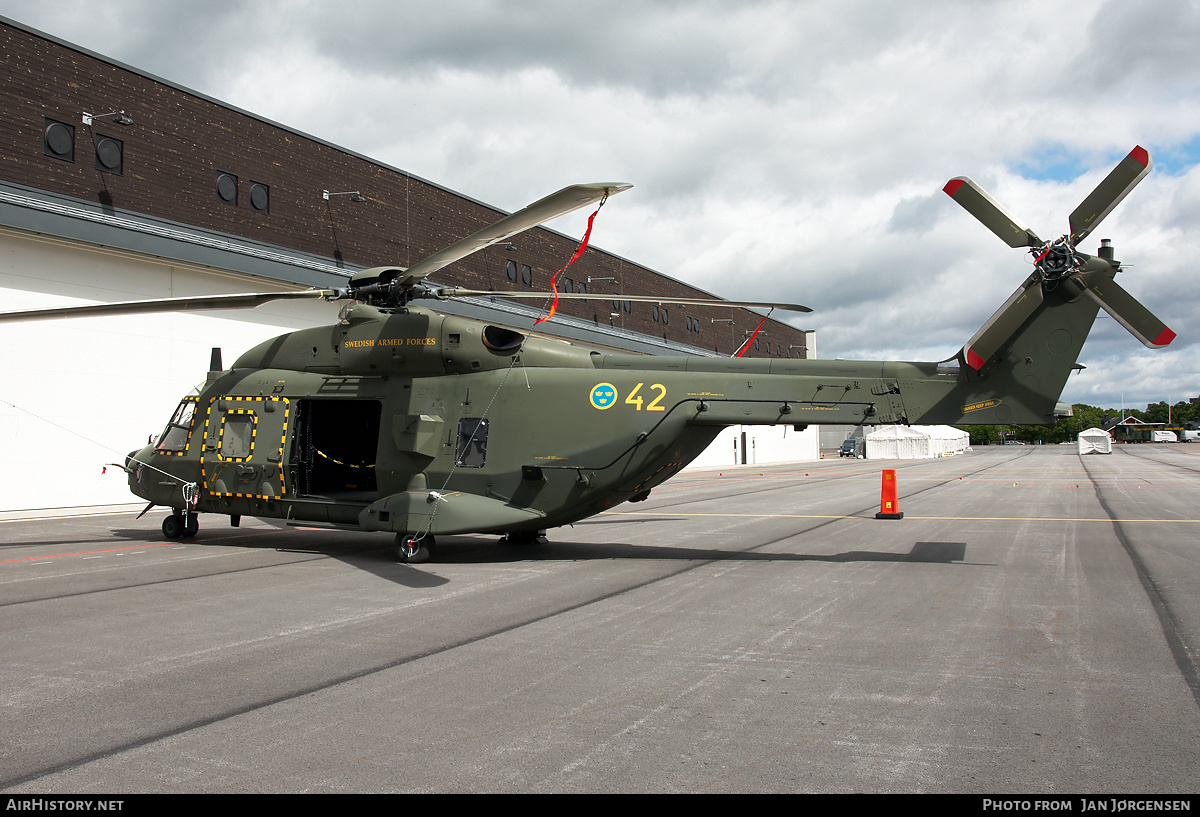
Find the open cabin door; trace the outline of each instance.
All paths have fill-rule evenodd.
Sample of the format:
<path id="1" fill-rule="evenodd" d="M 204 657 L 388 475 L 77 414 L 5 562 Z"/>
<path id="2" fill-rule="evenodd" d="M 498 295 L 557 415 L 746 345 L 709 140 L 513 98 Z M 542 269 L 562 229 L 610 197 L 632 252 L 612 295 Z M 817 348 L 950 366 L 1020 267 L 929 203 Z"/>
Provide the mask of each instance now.
<path id="1" fill-rule="evenodd" d="M 357 502 L 371 502 L 379 498 L 376 470 L 382 404 L 377 400 L 331 398 L 327 399 L 301 399 L 297 401 L 288 467 L 290 483 L 295 497 Z"/>

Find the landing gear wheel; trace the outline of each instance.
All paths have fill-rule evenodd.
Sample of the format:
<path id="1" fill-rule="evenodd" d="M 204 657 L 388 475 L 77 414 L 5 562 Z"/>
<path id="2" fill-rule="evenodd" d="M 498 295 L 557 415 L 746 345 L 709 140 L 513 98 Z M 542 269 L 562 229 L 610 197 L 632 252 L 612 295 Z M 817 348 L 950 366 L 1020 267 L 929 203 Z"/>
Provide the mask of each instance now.
<path id="1" fill-rule="evenodd" d="M 162 532 L 165 538 L 172 540 L 180 540 L 185 534 L 185 524 L 182 514 L 172 514 L 164 519 L 162 525 Z"/>
<path id="2" fill-rule="evenodd" d="M 199 528 L 198 517 L 199 516 L 194 513 L 188 515 L 185 527 L 182 536 L 186 538 L 194 537 L 197 533 Z"/>
<path id="3" fill-rule="evenodd" d="M 397 560 L 402 563 L 413 564 L 425 563 L 431 561 L 435 551 L 435 538 L 429 534 L 419 538 L 411 534 L 397 534 L 396 540 L 397 544 Z"/>

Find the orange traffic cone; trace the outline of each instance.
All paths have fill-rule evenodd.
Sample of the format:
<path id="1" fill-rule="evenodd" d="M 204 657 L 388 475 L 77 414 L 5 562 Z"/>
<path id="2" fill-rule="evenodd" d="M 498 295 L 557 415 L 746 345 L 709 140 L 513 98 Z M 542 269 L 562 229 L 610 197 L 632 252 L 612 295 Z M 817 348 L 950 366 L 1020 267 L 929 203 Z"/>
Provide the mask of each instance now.
<path id="1" fill-rule="evenodd" d="M 876 514 L 875 519 L 902 519 L 904 515 L 898 509 L 897 486 L 894 469 L 884 469 L 882 473 L 881 502 L 880 512 Z"/>

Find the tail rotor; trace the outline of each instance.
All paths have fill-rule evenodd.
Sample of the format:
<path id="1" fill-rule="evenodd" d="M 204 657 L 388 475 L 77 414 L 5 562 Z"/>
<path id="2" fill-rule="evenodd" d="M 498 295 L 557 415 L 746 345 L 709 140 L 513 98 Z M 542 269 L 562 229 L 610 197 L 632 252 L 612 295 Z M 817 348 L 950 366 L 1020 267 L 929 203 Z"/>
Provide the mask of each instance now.
<path id="1" fill-rule="evenodd" d="M 1028 248 L 1033 257 L 1034 271 L 964 347 L 963 354 L 969 366 L 978 371 L 1000 351 L 1042 304 L 1046 294 L 1064 285 L 1068 288 L 1063 294 L 1085 293 L 1148 348 L 1163 348 L 1174 339 L 1175 333 L 1111 278 L 1120 269 L 1106 241 L 1096 257 L 1077 252 L 1076 247 L 1152 169 L 1151 157 L 1144 148 L 1136 146 L 1069 216 L 1070 233 L 1048 242 L 1041 239 L 968 177 L 955 177 L 943 190 L 1011 248 Z"/>

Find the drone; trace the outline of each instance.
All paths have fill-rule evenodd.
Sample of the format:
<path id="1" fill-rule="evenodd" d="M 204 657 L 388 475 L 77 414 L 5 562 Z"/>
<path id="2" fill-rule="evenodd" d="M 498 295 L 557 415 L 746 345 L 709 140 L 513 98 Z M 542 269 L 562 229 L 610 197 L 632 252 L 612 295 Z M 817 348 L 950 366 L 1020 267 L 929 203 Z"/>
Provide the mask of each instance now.
<path id="1" fill-rule="evenodd" d="M 1078 244 L 1152 168 L 1148 152 L 1137 146 L 1071 215 L 1069 234 L 1043 242 L 966 176 L 948 182 L 944 191 L 1012 247 L 1026 247 L 1035 255 L 1033 273 L 953 358 L 934 362 L 721 358 L 607 353 L 495 323 L 441 313 L 420 303 L 461 297 L 540 298 L 546 293 L 481 291 L 430 284 L 431 273 L 536 225 L 629 189 L 623 182 L 569 186 L 408 267 L 375 267 L 353 274 L 345 288 L 205 296 L 0 313 L 0 321 L 177 311 L 250 308 L 278 299 L 319 299 L 343 303 L 335 324 L 286 333 L 246 351 L 226 370 L 216 349 L 203 386 L 182 400 L 155 441 L 128 454 L 121 465 L 134 495 L 167 510 L 162 535 L 172 540 L 197 536 L 200 516 L 227 517 L 235 527 L 243 515 L 286 520 L 289 524 L 393 533 L 399 562 L 420 563 L 435 558 L 437 536 L 490 533 L 513 545 L 543 542 L 547 531 L 645 498 L 700 454 L 724 428 L 732 425 L 889 424 L 1054 424 L 1056 404 L 1100 307 L 1152 349 L 1167 346 L 1175 335 L 1113 280 L 1121 267 L 1107 241 L 1093 257 L 1079 251 Z M 623 300 L 812 311 L 801 304 L 625 296 Z"/>

